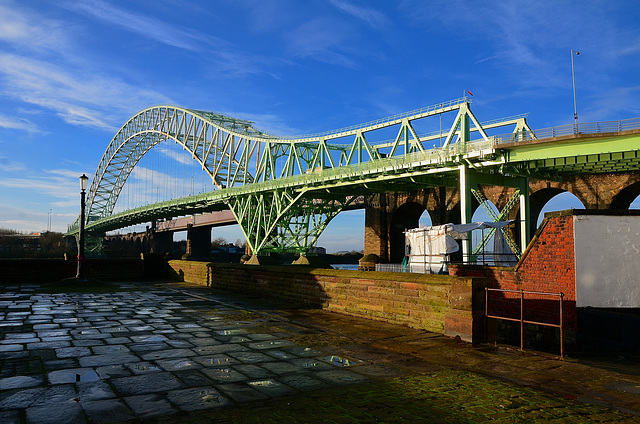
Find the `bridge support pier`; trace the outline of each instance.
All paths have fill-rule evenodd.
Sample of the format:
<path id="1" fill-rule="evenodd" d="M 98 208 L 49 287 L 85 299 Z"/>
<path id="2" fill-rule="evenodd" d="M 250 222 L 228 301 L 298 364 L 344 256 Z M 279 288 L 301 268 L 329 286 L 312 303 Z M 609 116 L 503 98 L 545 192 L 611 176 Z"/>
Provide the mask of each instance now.
<path id="1" fill-rule="evenodd" d="M 186 255 L 193 259 L 208 259 L 211 254 L 211 226 L 195 227 L 190 223 L 187 227 L 187 232 Z"/>
<path id="2" fill-rule="evenodd" d="M 152 229 L 149 233 L 148 244 L 149 242 L 149 249 L 150 253 L 157 254 L 164 254 L 172 252 L 173 238 L 173 232 L 167 231 L 159 232 Z"/>

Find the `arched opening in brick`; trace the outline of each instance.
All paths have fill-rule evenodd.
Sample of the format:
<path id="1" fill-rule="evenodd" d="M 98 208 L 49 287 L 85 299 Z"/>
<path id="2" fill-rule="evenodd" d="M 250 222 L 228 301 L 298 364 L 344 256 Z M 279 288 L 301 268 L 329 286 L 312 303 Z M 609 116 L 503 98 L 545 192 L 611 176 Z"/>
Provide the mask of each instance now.
<path id="1" fill-rule="evenodd" d="M 433 223 L 430 212 L 426 209 L 425 209 L 423 213 L 421 215 L 419 219 L 419 227 L 428 227 L 433 225 Z"/>
<path id="2" fill-rule="evenodd" d="M 419 225 L 419 220 L 425 209 L 424 206 L 414 202 L 407 202 L 401 206 L 395 211 L 391 220 L 390 231 L 389 235 L 390 249 L 389 261 L 392 263 L 401 263 L 405 254 L 405 239 L 404 232 L 406 229 L 417 228 Z"/>
<path id="3" fill-rule="evenodd" d="M 585 207 L 581 201 L 572 193 L 556 188 L 549 188 L 538 191 L 531 196 L 531 214 L 532 230 L 531 234 L 534 234 L 536 229 L 543 222 L 545 212 L 559 211 L 570 209 L 584 209 Z"/>
<path id="4" fill-rule="evenodd" d="M 487 210 L 488 209 L 492 211 L 495 216 L 499 215 L 499 211 L 493 202 L 489 200 L 486 200 L 476 208 L 472 216 L 472 222 L 492 222 L 493 220 Z M 472 249 L 475 250 L 482 240 L 485 235 L 484 231 L 476 230 L 471 233 L 472 239 Z M 484 253 L 492 251 L 494 237 L 492 236 L 487 241 L 483 250 Z M 484 262 L 486 258 L 478 258 L 479 261 Z"/>
<path id="5" fill-rule="evenodd" d="M 640 209 L 640 182 L 636 182 L 625 188 L 618 193 L 614 198 L 610 206 L 610 209 Z"/>

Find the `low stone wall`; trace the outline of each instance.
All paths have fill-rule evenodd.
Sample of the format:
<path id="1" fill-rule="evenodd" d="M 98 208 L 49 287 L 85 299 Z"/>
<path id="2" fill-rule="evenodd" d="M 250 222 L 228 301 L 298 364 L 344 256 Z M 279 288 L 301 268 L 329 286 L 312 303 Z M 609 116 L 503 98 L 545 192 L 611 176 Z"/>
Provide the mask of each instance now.
<path id="1" fill-rule="evenodd" d="M 60 259 L 1 259 L 0 264 L 0 284 L 51 283 L 76 276 L 77 262 Z M 91 258 L 85 260 L 84 271 L 88 278 L 99 280 L 119 280 L 124 281 L 128 280 L 137 281 L 152 278 L 166 278 L 166 261 L 161 257 L 140 259 L 97 259 Z"/>
<path id="2" fill-rule="evenodd" d="M 205 285 L 210 287 L 283 300 L 294 307 L 321 308 L 336 312 L 418 328 L 451 336 L 458 336 L 467 341 L 478 342 L 483 338 L 484 281 L 476 278 L 421 274 L 394 273 L 317 269 L 293 266 L 262 266 L 234 265 L 175 260 L 169 262 L 169 272 L 182 281 Z"/>

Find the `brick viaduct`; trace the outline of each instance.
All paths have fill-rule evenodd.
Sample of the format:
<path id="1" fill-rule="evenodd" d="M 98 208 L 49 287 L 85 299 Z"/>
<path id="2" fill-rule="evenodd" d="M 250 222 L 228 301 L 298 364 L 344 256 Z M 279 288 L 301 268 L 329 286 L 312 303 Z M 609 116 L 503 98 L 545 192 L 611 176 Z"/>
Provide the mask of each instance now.
<path id="1" fill-rule="evenodd" d="M 365 205 L 365 254 L 376 254 L 384 261 L 401 262 L 404 252 L 404 229 L 418 227 L 418 222 L 422 213 L 427 209 L 433 225 L 441 225 L 447 223 L 461 223 L 461 218 L 458 188 L 440 188 L 424 189 L 408 193 L 389 193 L 375 195 L 368 199 Z M 573 194 L 581 201 L 585 209 L 628 209 L 630 205 L 640 193 L 640 172 L 622 172 L 624 173 L 583 175 L 564 178 L 562 182 L 531 179 L 529 184 L 530 194 L 531 234 L 535 233 L 538 217 L 543 207 L 551 198 L 565 191 Z M 484 196 L 496 206 L 501 211 L 514 192 L 513 188 L 493 186 L 477 186 Z M 508 219 L 519 219 L 518 211 L 515 207 Z M 474 210 L 479 206 L 478 202 L 474 199 Z"/>

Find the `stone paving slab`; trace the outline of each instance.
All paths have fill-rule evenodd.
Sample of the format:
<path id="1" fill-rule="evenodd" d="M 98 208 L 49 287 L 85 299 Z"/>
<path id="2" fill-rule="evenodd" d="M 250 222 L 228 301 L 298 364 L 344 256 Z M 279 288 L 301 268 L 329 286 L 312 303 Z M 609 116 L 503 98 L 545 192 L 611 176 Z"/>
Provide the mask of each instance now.
<path id="1" fill-rule="evenodd" d="M 507 380 L 562 388 L 564 396 L 573 386 L 575 394 L 565 396 L 591 401 L 593 397 L 611 394 L 600 404 L 640 412 L 640 378 L 598 370 L 551 357 L 535 356 L 527 357 L 509 352 L 499 355 L 429 333 L 318 311 L 295 311 L 258 300 L 230 296 L 183 284 L 127 285 L 116 291 L 100 293 L 38 293 L 38 286 L 5 286 L 0 292 L 0 423 L 101 423 L 126 422 L 135 419 L 181 422 L 187 417 L 248 408 L 264 409 L 261 405 L 281 399 L 303 399 L 312 390 L 315 397 L 347 390 L 353 411 L 338 412 L 352 418 L 328 422 L 405 422 L 414 422 L 418 412 L 390 401 L 386 395 L 373 395 L 382 382 L 391 381 L 413 388 L 422 396 L 429 392 L 433 402 L 458 402 L 465 420 L 516 419 L 544 421 L 579 414 L 582 420 L 605 416 L 624 423 L 625 415 L 613 415 L 609 409 L 583 411 L 579 403 L 559 403 L 538 394 L 537 402 L 549 402 L 549 407 L 520 406 L 521 393 L 505 383 L 498 384 L 508 396 L 487 389 L 472 374 L 447 374 L 447 370 L 476 367 L 473 371 Z M 296 419 L 297 407 L 287 402 L 290 417 L 271 411 L 264 414 L 264 422 L 285 422 Z M 523 409 L 519 415 L 486 401 L 487 392 L 504 403 Z M 441 417 L 449 417 L 446 407 L 437 408 Z M 432 380 L 420 380 L 424 374 L 433 376 Z M 600 385 L 592 384 L 595 375 Z"/>

